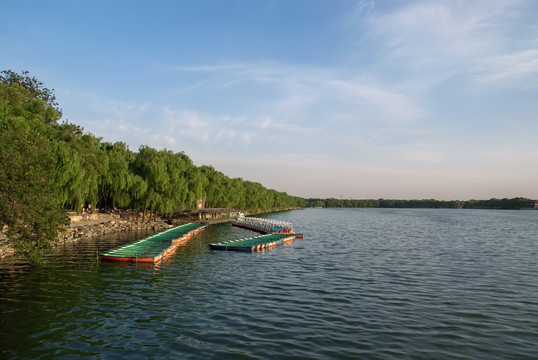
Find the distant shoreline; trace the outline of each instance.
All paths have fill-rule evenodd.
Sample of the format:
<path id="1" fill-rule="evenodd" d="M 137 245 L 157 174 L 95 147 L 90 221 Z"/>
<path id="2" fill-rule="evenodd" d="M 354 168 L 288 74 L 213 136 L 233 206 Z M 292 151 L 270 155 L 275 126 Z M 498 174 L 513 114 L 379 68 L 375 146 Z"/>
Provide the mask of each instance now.
<path id="1" fill-rule="evenodd" d="M 493 198 L 488 200 L 475 200 L 473 199 L 465 201 L 457 200 L 444 200 L 426 199 L 418 200 L 414 199 L 410 200 L 390 199 L 341 199 L 331 198 L 325 199 L 313 198 L 307 199 L 307 203 L 306 207 L 319 208 L 450 208 L 473 209 L 510 210 L 521 210 L 538 209 L 538 201 L 520 197 L 510 199 L 506 198 L 500 199 Z"/>

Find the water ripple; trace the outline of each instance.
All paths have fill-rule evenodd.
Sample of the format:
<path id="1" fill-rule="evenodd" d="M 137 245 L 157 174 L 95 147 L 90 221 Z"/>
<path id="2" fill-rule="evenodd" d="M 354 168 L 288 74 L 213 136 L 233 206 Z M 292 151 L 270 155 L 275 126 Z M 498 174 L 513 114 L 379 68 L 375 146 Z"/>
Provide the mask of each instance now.
<path id="1" fill-rule="evenodd" d="M 454 210 L 310 209 L 269 215 L 275 219 L 292 221 L 306 235 L 306 239 L 258 253 L 213 252 L 207 249 L 208 242 L 244 237 L 247 233 L 228 224 L 214 225 L 183 246 L 161 266 L 143 266 L 103 264 L 96 261 L 95 254 L 145 235 L 139 234 L 109 235 L 94 244 L 66 244 L 46 268 L 37 271 L 18 261 L 0 267 L 0 340 L 1 358 L 18 359 L 45 358 L 220 359 L 424 359 L 439 358 L 462 359 L 532 359 L 537 352 L 538 292 L 537 244 L 533 235 L 538 233 L 537 212 L 458 211 Z"/>

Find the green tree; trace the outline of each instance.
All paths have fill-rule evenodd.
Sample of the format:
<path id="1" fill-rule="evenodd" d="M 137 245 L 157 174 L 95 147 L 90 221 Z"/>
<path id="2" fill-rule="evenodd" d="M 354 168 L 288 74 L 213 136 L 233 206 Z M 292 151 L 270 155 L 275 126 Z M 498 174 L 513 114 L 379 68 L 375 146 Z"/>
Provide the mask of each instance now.
<path id="1" fill-rule="evenodd" d="M 125 143 L 121 142 L 117 142 L 113 144 L 109 143 L 102 143 L 101 148 L 107 159 L 108 166 L 106 170 L 103 174 L 99 183 L 99 203 L 102 208 L 125 207 L 131 205 L 131 197 L 130 193 L 134 180 L 134 174 L 130 171 L 129 167 L 134 158 L 134 154 L 130 151 Z"/>
<path id="2" fill-rule="evenodd" d="M 204 175 L 201 170 L 197 167 L 188 158 L 188 167 L 186 172 L 186 176 L 188 185 L 188 189 L 186 201 L 186 205 L 188 209 L 193 210 L 197 208 L 198 201 L 204 194 L 204 188 L 206 188 L 208 184 L 208 179 Z"/>
<path id="3" fill-rule="evenodd" d="M 28 259 L 35 264 L 42 263 L 43 254 L 50 251 L 54 242 L 58 240 L 58 232 L 68 224 L 68 219 L 59 199 L 55 173 L 57 161 L 54 133 L 50 125 L 60 118 L 61 112 L 56 107 L 52 91 L 42 87 L 42 84 L 33 78 L 28 77 L 26 71 L 21 75 L 5 70 L 0 77 L 0 162 L 2 166 L 0 173 L 0 226 L 7 231 L 7 235 L 17 254 Z"/>
<path id="4" fill-rule="evenodd" d="M 167 170 L 169 182 L 163 192 L 163 197 L 162 206 L 159 210 L 160 214 L 169 215 L 175 212 L 182 211 L 185 207 L 188 191 L 188 181 L 187 177 L 188 163 L 182 153 L 174 153 L 171 151 L 163 151 L 163 155 L 166 157 Z"/>
<path id="5" fill-rule="evenodd" d="M 207 180 L 206 183 L 207 185 L 204 190 L 204 194 L 206 198 L 206 207 L 220 207 L 221 203 L 220 196 L 221 198 L 220 190 L 218 190 L 222 188 L 222 184 L 224 176 L 225 175 L 215 170 L 213 167 L 204 165 L 200 168 L 203 175 Z"/>

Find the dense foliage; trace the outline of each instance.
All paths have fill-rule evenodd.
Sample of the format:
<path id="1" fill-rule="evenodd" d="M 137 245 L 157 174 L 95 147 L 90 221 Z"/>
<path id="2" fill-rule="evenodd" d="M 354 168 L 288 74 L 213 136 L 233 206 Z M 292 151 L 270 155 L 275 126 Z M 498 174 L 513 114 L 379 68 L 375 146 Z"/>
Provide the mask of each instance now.
<path id="1" fill-rule="evenodd" d="M 517 197 L 512 199 L 506 199 L 475 200 L 463 201 L 456 200 L 444 201 L 431 199 L 419 200 L 369 199 L 356 200 L 350 199 L 337 199 L 333 198 L 325 199 L 316 199 L 312 198 L 307 200 L 307 207 L 331 207 L 354 208 L 456 208 L 479 209 L 512 209 L 516 210 L 527 207 L 529 203 L 529 199 Z"/>
<path id="2" fill-rule="evenodd" d="M 59 191 L 56 175 L 57 154 L 59 150 L 58 144 L 54 141 L 56 130 L 52 125 L 60 118 L 61 114 L 50 91 L 42 88 L 42 84 L 33 78 L 11 72 L 2 72 L 0 79 L 0 163 L 2 167 L 0 171 L 0 225 L 15 246 L 18 253 L 34 262 L 39 262 L 41 253 L 50 250 L 52 242 L 58 238 L 57 230 L 67 224 L 68 219 L 60 204 L 58 197 L 53 195 Z"/>
<path id="3" fill-rule="evenodd" d="M 7 234 L 19 254 L 35 262 L 39 261 L 42 253 L 50 249 L 52 244 L 58 237 L 58 233 L 68 222 L 65 209 L 80 211 L 85 207 L 110 209 L 116 207 L 164 215 L 196 209 L 198 199 L 205 198 L 206 207 L 219 207 L 236 208 L 255 213 L 304 206 L 304 199 L 266 188 L 260 184 L 239 178 L 233 179 L 209 166 L 196 167 L 186 154 L 143 146 L 136 152 L 132 152 L 125 143 L 119 142 L 112 144 L 84 131 L 79 126 L 66 122 L 60 123 L 61 113 L 52 90 L 45 88 L 43 84 L 26 72 L 20 74 L 10 71 L 2 71 L 0 78 L 0 162 L 2 166 L 0 173 L 0 226 Z"/>
<path id="4" fill-rule="evenodd" d="M 520 197 L 509 199 L 506 198 L 500 199 L 493 198 L 488 200 L 471 200 L 462 202 L 462 207 L 472 209 L 491 209 L 514 210 L 518 210 L 529 206 L 529 199 Z"/>

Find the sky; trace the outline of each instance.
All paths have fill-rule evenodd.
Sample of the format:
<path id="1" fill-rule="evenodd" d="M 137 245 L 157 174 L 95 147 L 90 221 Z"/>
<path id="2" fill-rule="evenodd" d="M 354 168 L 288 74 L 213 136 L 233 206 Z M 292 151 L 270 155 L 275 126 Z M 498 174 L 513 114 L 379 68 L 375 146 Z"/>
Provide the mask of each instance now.
<path id="1" fill-rule="evenodd" d="M 65 120 L 82 126 L 85 130 L 109 142 L 124 141 L 133 152 L 143 145 L 186 153 L 197 166 L 210 165 L 230 177 L 259 182 L 265 187 L 307 198 L 368 199 L 372 198 L 461 200 L 517 197 L 538 198 L 538 0 L 437 1 L 267 0 L 100 1 L 69 0 L 61 1 L 1 0 L 0 11 L 0 70 L 27 70 L 55 92 Z"/>

